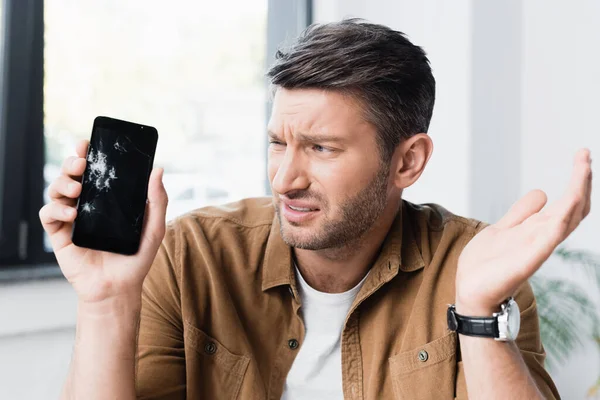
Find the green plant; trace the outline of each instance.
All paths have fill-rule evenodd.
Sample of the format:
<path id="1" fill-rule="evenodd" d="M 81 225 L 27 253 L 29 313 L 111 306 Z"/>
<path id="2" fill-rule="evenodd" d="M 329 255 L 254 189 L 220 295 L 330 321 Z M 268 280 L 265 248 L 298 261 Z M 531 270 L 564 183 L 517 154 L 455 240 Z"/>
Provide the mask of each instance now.
<path id="1" fill-rule="evenodd" d="M 592 337 L 600 347 L 600 320 L 594 302 L 584 290 L 577 284 L 569 281 L 535 275 L 530 280 L 536 299 L 538 311 L 542 341 L 547 353 L 546 365 L 550 371 L 566 361 L 573 350 L 582 345 L 585 340 Z M 562 247 L 555 251 L 553 254 L 569 265 L 583 268 L 585 274 L 595 282 L 596 286 L 600 289 L 600 257 L 586 251 L 569 249 Z M 590 390 L 588 395 L 595 395 L 600 389 L 600 378 Z"/>

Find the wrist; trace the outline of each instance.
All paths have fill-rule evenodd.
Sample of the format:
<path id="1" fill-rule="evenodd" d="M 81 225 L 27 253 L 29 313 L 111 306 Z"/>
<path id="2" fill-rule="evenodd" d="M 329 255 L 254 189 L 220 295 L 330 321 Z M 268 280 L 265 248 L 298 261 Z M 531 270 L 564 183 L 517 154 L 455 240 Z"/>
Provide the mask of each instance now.
<path id="1" fill-rule="evenodd" d="M 495 313 L 501 311 L 500 303 L 496 306 L 488 306 L 483 303 L 472 302 L 468 302 L 462 301 L 457 299 L 455 306 L 456 313 L 466 316 L 473 317 L 490 317 Z"/>
<path id="2" fill-rule="evenodd" d="M 109 297 L 105 299 L 91 302 L 79 299 L 78 303 L 78 317 L 85 317 L 99 318 L 106 317 L 127 317 L 138 314 L 141 309 L 141 292 L 137 293 L 131 293 L 123 295 Z"/>

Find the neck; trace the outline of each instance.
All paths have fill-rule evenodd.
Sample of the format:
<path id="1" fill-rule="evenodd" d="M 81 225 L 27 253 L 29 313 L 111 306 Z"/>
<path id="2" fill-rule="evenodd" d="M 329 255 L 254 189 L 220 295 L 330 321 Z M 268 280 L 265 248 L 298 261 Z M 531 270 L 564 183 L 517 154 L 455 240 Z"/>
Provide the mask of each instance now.
<path id="1" fill-rule="evenodd" d="M 319 291 L 330 293 L 339 293 L 347 291 L 354 287 L 364 278 L 379 255 L 383 243 L 399 211 L 401 204 L 400 200 L 389 202 L 381 215 L 369 230 L 360 237 L 339 247 L 317 250 L 294 249 L 294 254 L 298 268 L 303 277 L 310 286 Z"/>

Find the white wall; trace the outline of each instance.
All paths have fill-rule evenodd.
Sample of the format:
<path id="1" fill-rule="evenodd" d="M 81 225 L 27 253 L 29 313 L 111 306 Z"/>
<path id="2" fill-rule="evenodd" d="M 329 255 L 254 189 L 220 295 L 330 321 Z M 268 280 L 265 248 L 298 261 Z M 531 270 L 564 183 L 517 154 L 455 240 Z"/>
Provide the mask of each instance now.
<path id="1" fill-rule="evenodd" d="M 526 134 L 521 137 L 522 154 L 521 191 L 538 186 L 543 187 L 551 198 L 559 198 L 570 176 L 573 153 L 580 147 L 589 147 L 592 151 L 592 158 L 600 159 L 600 26 L 600 2 L 592 0 L 581 0 L 565 2 L 558 0 L 534 0 L 523 3 L 524 26 L 523 105 L 523 130 Z M 596 208 L 569 241 L 575 245 L 600 251 L 599 229 L 600 213 Z M 600 189 L 597 185 L 591 202 L 600 208 Z"/>
<path id="2" fill-rule="evenodd" d="M 73 290 L 66 281 L 53 280 L 14 284 L 0 284 L 0 399 L 22 400 L 45 399 L 58 399 L 69 365 L 75 333 L 76 307 L 76 298 Z"/>
<path id="3" fill-rule="evenodd" d="M 2 357 L 0 364 L 0 398 L 5 399 L 25 400 L 42 399 L 58 399 L 66 374 L 71 355 L 75 331 L 73 327 L 65 330 L 47 331 L 41 331 L 34 333 L 0 338 L 0 353 Z"/>
<path id="4" fill-rule="evenodd" d="M 361 17 L 407 33 L 414 43 L 423 46 L 429 55 L 437 83 L 437 98 L 430 133 L 436 147 L 432 160 L 424 177 L 405 194 L 411 201 L 440 203 L 453 212 L 494 222 L 521 196 L 535 188 L 544 189 L 552 202 L 562 194 L 568 184 L 574 152 L 581 147 L 589 147 L 597 159 L 600 149 L 600 100 L 600 8 L 600 2 L 592 0 L 559 1 L 538 0 L 493 2 L 461 0 L 449 2 L 441 0 L 369 0 L 315 0 L 316 22 L 325 22 L 347 17 Z M 590 339 L 572 355 L 568 363 L 552 373 L 563 399 L 583 399 L 600 374 L 600 353 Z M 570 247 L 590 250 L 600 253 L 598 199 L 598 189 L 592 197 L 593 211 L 566 243 Z M 599 305 L 598 289 L 582 275 L 573 274 L 573 269 L 552 258 L 539 273 L 573 280 L 583 286 Z"/>

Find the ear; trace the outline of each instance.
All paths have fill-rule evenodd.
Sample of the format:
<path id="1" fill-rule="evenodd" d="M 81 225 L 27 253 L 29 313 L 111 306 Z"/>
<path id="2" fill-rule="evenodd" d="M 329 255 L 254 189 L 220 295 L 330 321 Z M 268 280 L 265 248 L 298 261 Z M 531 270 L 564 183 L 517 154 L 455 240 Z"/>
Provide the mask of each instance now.
<path id="1" fill-rule="evenodd" d="M 404 189 L 412 185 L 420 177 L 432 154 L 433 150 L 433 143 L 431 137 L 425 133 L 419 133 L 401 142 L 396 149 L 393 156 L 391 165 L 394 176 L 394 183 L 397 188 Z"/>

